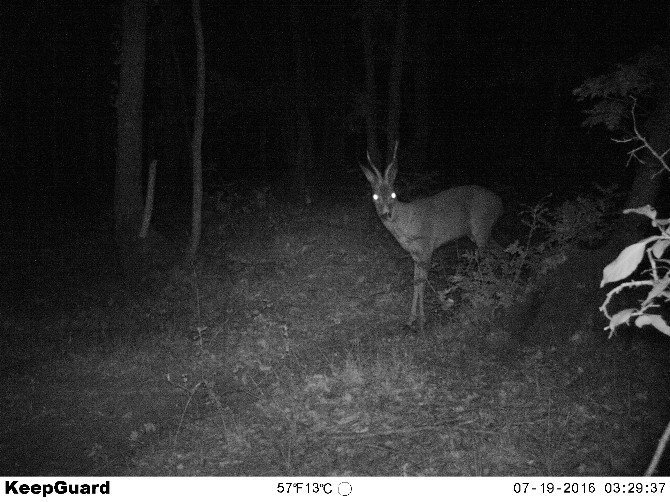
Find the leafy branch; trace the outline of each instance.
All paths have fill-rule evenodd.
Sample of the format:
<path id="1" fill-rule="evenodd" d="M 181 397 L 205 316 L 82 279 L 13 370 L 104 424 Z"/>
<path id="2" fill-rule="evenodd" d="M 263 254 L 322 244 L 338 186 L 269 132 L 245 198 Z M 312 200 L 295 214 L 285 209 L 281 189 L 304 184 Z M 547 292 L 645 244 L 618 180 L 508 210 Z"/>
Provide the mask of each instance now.
<path id="1" fill-rule="evenodd" d="M 633 319 L 636 327 L 650 326 L 670 337 L 670 327 L 664 318 L 653 310 L 670 299 L 670 260 L 662 257 L 670 245 L 670 219 L 659 219 L 656 210 L 649 205 L 640 207 L 624 209 L 623 214 L 636 214 L 649 218 L 652 226 L 658 230 L 658 234 L 641 240 L 624 248 L 616 259 L 605 267 L 600 287 L 606 284 L 628 279 L 609 291 L 599 309 L 609 321 L 607 329 L 612 337 L 617 327 L 623 324 L 629 325 Z M 588 117 L 583 124 L 591 126 L 602 123 L 610 130 L 621 130 L 626 102 L 630 102 L 631 132 L 623 139 L 614 141 L 620 143 L 634 143 L 634 148 L 628 152 L 628 164 L 633 158 L 646 165 L 638 153 L 646 151 L 659 163 L 660 169 L 654 176 L 670 169 L 666 159 L 670 149 L 660 152 L 655 149 L 640 131 L 637 121 L 637 97 L 652 92 L 654 87 L 668 82 L 667 54 L 657 51 L 650 55 L 642 56 L 636 65 L 620 65 L 617 71 L 587 81 L 573 93 L 581 100 L 588 98 L 601 98 L 600 102 L 587 111 Z M 645 299 L 637 306 L 610 313 L 608 307 L 614 297 L 623 291 L 632 288 L 650 288 Z M 646 469 L 645 475 L 650 476 L 655 472 L 670 438 L 670 422 L 659 440 L 654 456 Z M 629 279 L 646 256 L 649 267 L 646 272 L 649 277 L 639 280 Z"/>
<path id="2" fill-rule="evenodd" d="M 650 312 L 650 310 L 659 307 L 659 302 L 667 302 L 670 298 L 670 260 L 662 258 L 670 243 L 670 219 L 658 219 L 656 210 L 648 205 L 642 207 L 625 209 L 624 214 L 637 214 L 650 218 L 652 227 L 659 229 L 659 234 L 641 240 L 624 248 L 615 260 L 605 267 L 600 287 L 612 282 L 616 282 L 628 278 L 637 268 L 646 255 L 650 268 L 648 272 L 652 278 L 641 280 L 628 280 L 609 291 L 600 309 L 609 321 L 609 325 L 605 329 L 610 331 L 610 338 L 614 333 L 617 327 L 623 324 L 629 325 L 633 319 L 637 327 L 650 325 L 670 337 L 670 327 L 661 316 Z M 670 171 L 666 158 L 670 149 L 660 153 L 652 147 L 639 130 L 635 114 L 636 99 L 633 99 L 633 105 L 631 109 L 633 132 L 631 136 L 618 142 L 637 142 L 638 145 L 629 152 L 629 160 L 635 158 L 639 160 L 638 151 L 647 150 L 661 165 L 659 172 Z M 608 311 L 608 306 L 614 296 L 627 288 L 651 287 L 650 291 L 638 307 L 624 309 L 613 314 Z"/>

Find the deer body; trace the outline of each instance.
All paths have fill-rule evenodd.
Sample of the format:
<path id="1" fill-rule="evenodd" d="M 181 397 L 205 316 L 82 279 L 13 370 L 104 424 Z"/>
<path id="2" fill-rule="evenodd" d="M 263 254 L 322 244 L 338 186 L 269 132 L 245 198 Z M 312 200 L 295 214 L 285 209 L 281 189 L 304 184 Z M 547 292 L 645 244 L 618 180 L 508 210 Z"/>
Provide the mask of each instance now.
<path id="1" fill-rule="evenodd" d="M 368 161 L 373 170 L 360 165 L 373 190 L 373 198 L 377 212 L 384 225 L 392 234 L 398 242 L 411 256 L 414 262 L 414 288 L 411 312 L 407 325 L 413 325 L 418 318 L 420 331 L 422 331 L 425 319 L 424 308 L 424 292 L 433 252 L 443 244 L 467 236 L 481 249 L 485 246 L 490 236 L 492 228 L 502 212 L 502 202 L 499 196 L 485 188 L 473 185 L 453 187 L 432 196 L 408 203 L 398 202 L 392 187 L 397 173 L 397 142 L 393 159 L 386 169 L 383 176 L 372 163 L 368 154 Z"/>

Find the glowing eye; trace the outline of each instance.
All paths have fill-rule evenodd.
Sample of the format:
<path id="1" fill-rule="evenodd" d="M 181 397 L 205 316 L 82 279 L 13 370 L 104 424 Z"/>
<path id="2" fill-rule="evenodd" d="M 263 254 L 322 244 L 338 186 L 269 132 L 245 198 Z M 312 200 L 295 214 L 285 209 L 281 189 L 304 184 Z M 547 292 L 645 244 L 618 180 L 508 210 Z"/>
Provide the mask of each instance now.
<path id="1" fill-rule="evenodd" d="M 396 194 L 394 193 L 395 192 L 391 193 L 391 198 L 394 199 L 396 198 Z"/>
<path id="2" fill-rule="evenodd" d="M 376 201 L 380 198 L 379 197 L 377 194 L 373 194 L 373 200 Z"/>

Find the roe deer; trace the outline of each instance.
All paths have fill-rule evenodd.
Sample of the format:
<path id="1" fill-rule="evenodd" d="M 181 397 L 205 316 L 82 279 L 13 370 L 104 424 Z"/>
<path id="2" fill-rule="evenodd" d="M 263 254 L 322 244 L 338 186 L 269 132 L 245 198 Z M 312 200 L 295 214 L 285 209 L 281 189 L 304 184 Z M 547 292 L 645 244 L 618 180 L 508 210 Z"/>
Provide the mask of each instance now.
<path id="1" fill-rule="evenodd" d="M 397 155 L 398 143 L 396 141 L 392 160 L 386 168 L 383 177 L 373 163 L 368 152 L 367 159 L 372 171 L 361 164 L 360 167 L 373 188 L 373 199 L 377 213 L 385 227 L 391 232 L 402 248 L 409 252 L 414 262 L 414 288 L 411 312 L 407 325 L 412 326 L 418 317 L 420 333 L 423 333 L 425 317 L 424 312 L 424 291 L 434 250 L 446 243 L 467 235 L 481 250 L 489 239 L 492 228 L 502 213 L 502 201 L 499 196 L 480 186 L 471 185 L 454 187 L 443 191 L 435 195 L 408 203 L 398 202 L 393 187 L 397 172 Z"/>

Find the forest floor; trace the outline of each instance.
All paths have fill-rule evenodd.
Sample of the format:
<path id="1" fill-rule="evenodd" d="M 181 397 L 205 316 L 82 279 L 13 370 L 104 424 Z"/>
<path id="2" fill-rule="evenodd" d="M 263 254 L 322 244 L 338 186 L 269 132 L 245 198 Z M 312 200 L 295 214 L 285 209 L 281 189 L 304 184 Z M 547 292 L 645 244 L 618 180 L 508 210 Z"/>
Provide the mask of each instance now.
<path id="1" fill-rule="evenodd" d="M 601 271 L 574 263 L 547 301 L 518 328 L 495 324 L 484 326 L 475 315 L 464 316 L 437 299 L 458 246 L 449 246 L 436 257 L 426 296 L 429 323 L 423 337 L 403 327 L 411 299 L 412 263 L 361 200 L 346 204 L 325 204 L 300 212 L 252 210 L 237 216 L 236 225 L 210 224 L 195 266 L 180 258 L 180 249 L 163 240 L 149 248 L 145 273 L 131 281 L 119 276 L 107 239 L 92 235 L 34 254 L 2 249 L 3 268 L 0 379 L 3 412 L 0 416 L 0 475 L 67 475 L 364 475 L 368 476 L 537 475 L 565 476 L 642 475 L 668 418 L 669 341 L 651 332 L 633 332 L 606 340 L 598 307 L 604 293 L 595 290 Z M 565 331 L 559 319 L 571 318 L 573 327 Z M 660 471 L 670 473 L 667 460 Z"/>

